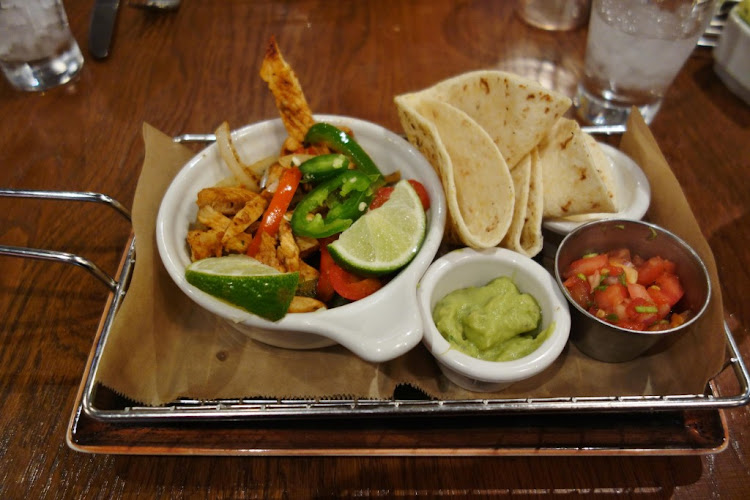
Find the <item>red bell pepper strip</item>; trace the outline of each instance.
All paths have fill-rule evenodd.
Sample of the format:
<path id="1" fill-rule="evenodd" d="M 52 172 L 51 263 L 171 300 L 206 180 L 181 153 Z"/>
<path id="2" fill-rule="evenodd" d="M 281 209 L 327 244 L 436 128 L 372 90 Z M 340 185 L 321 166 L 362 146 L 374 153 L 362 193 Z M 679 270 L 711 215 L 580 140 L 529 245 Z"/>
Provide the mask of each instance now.
<path id="1" fill-rule="evenodd" d="M 316 293 L 318 300 L 323 302 L 327 302 L 333 298 L 335 291 L 331 282 L 330 271 L 332 267 L 336 265 L 333 259 L 327 249 L 325 241 L 321 241 L 321 248 L 319 276 L 317 284 Z"/>
<path id="2" fill-rule="evenodd" d="M 425 211 L 429 210 L 430 206 L 430 198 L 428 193 L 426 189 L 423 184 L 418 181 L 413 179 L 409 179 L 408 181 L 415 190 L 419 197 Z"/>
<path id="3" fill-rule="evenodd" d="M 381 206 L 389 199 L 394 189 L 394 186 L 384 186 L 377 190 L 373 199 L 370 204 L 369 208 L 372 210 Z M 420 199 L 424 210 L 427 211 L 430 207 L 430 199 L 427 191 L 423 184 L 413 179 L 409 179 L 408 181 L 415 190 Z"/>
<path id="4" fill-rule="evenodd" d="M 378 208 L 384 204 L 390 197 L 395 188 L 392 186 L 385 186 L 380 188 L 376 191 L 375 195 L 368 208 L 371 210 Z"/>
<path id="5" fill-rule="evenodd" d="M 264 214 L 260 225 L 246 251 L 246 254 L 252 257 L 258 253 L 262 239 L 262 232 L 273 236 L 277 233 L 282 219 L 287 211 L 298 186 L 302 175 L 298 167 L 292 167 L 284 170 L 280 178 L 278 186 Z"/>
<path id="6" fill-rule="evenodd" d="M 368 296 L 380 289 L 382 285 L 381 281 L 376 278 L 362 278 L 345 270 L 333 261 L 328 273 L 331 283 L 335 291 L 341 296 L 346 299 L 354 301 L 359 300 Z"/>

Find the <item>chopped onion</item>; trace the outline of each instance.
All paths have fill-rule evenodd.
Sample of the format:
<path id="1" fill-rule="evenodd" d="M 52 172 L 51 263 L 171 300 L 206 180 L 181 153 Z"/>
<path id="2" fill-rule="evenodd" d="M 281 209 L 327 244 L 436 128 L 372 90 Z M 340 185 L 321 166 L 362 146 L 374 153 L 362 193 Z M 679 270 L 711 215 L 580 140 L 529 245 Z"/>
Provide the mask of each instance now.
<path id="1" fill-rule="evenodd" d="M 236 150 L 232 142 L 228 122 L 223 122 L 215 131 L 217 147 L 221 156 L 231 172 L 242 185 L 256 192 L 260 190 L 257 176 L 251 174 L 245 169 L 245 165 L 242 163 Z"/>
<path id="2" fill-rule="evenodd" d="M 281 165 L 288 168 L 289 167 L 294 166 L 298 167 L 307 160 L 313 157 L 315 155 L 303 154 L 289 154 L 281 156 L 278 160 Z"/>

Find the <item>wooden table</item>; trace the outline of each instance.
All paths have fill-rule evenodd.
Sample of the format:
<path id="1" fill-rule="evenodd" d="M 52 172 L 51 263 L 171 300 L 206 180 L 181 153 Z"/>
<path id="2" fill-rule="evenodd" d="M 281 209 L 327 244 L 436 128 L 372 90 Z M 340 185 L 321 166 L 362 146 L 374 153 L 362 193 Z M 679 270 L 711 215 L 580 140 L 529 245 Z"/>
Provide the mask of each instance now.
<path id="1" fill-rule="evenodd" d="M 77 82 L 45 93 L 19 93 L 0 83 L 0 187 L 23 189 L 50 189 L 106 193 L 130 207 L 143 155 L 141 124 L 146 121 L 169 134 L 212 131 L 223 119 L 236 126 L 276 116 L 275 104 L 257 73 L 266 42 L 273 33 L 295 69 L 315 112 L 356 116 L 401 131 L 392 97 L 468 70 L 497 67 L 552 76 L 563 89 L 573 89 L 581 67 L 586 29 L 550 34 L 526 26 L 515 16 L 511 2 L 468 0 L 393 0 L 338 2 L 303 0 L 185 1 L 177 12 L 156 14 L 122 5 L 111 58 L 98 62 L 88 58 Z M 0 498 L 139 496 L 152 498 L 199 494 L 213 497 L 448 496 L 489 496 L 500 493 L 573 495 L 577 493 L 682 498 L 738 498 L 746 494 L 750 448 L 747 406 L 725 411 L 731 441 L 723 453 L 701 456 L 575 457 L 166 457 L 91 455 L 72 451 L 65 443 L 66 427 L 109 290 L 77 267 L 3 256 L 0 260 L 0 463 Z M 748 286 L 750 263 L 750 195 L 746 185 L 750 163 L 750 108 L 728 91 L 713 72 L 710 50 L 697 49 L 674 82 L 651 129 L 683 188 L 717 260 L 728 321 L 746 360 L 750 358 Z M 131 229 L 118 215 L 97 205 L 0 198 L 0 244 L 62 250 L 84 256 L 114 274 Z M 73 33 L 85 52 L 91 1 L 65 0 Z M 738 391 L 731 373 L 717 378 L 718 390 L 730 394 Z"/>

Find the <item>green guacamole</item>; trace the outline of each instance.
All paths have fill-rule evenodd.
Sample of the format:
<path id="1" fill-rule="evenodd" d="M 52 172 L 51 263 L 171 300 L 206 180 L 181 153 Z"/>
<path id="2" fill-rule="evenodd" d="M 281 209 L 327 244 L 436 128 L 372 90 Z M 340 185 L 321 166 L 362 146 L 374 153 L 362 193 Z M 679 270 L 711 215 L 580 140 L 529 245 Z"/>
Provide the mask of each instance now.
<path id="1" fill-rule="evenodd" d="M 481 287 L 472 287 L 456 290 L 447 295 L 437 303 L 433 311 L 433 319 L 439 331 L 452 346 L 473 357 L 491 361 L 508 361 L 521 358 L 536 350 L 548 337 L 554 326 L 550 325 L 546 330 L 539 332 L 542 316 L 541 309 L 534 297 L 521 292 L 509 277 L 499 277 Z"/>

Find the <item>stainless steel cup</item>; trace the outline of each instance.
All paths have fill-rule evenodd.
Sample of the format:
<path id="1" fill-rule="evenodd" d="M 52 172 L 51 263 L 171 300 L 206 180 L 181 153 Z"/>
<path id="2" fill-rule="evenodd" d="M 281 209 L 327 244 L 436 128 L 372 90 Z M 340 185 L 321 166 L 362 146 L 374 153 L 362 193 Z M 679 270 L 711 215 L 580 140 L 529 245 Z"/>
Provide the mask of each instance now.
<path id="1" fill-rule="evenodd" d="M 665 337 L 677 335 L 692 325 L 707 309 L 711 293 L 711 285 L 707 270 L 698 254 L 684 241 L 664 228 L 642 221 L 613 219 L 593 222 L 580 226 L 565 237 L 558 248 L 555 258 L 555 277 L 571 307 L 571 340 L 581 352 L 597 360 L 608 362 L 622 362 L 637 358 Z M 676 272 L 684 289 L 684 296 L 676 306 L 677 310 L 691 310 L 691 317 L 679 327 L 658 331 L 638 331 L 622 328 L 606 322 L 589 313 L 571 298 L 563 284 L 562 274 L 573 261 L 590 252 L 604 252 L 627 247 L 632 253 L 647 258 L 657 255 L 670 260 L 676 264 Z"/>
<path id="2" fill-rule="evenodd" d="M 80 49 L 70 30 L 65 10 L 61 0 L 0 0 L 0 67 L 8 80 L 16 89 L 32 91 L 42 91 L 68 82 L 78 74 L 84 62 Z"/>

